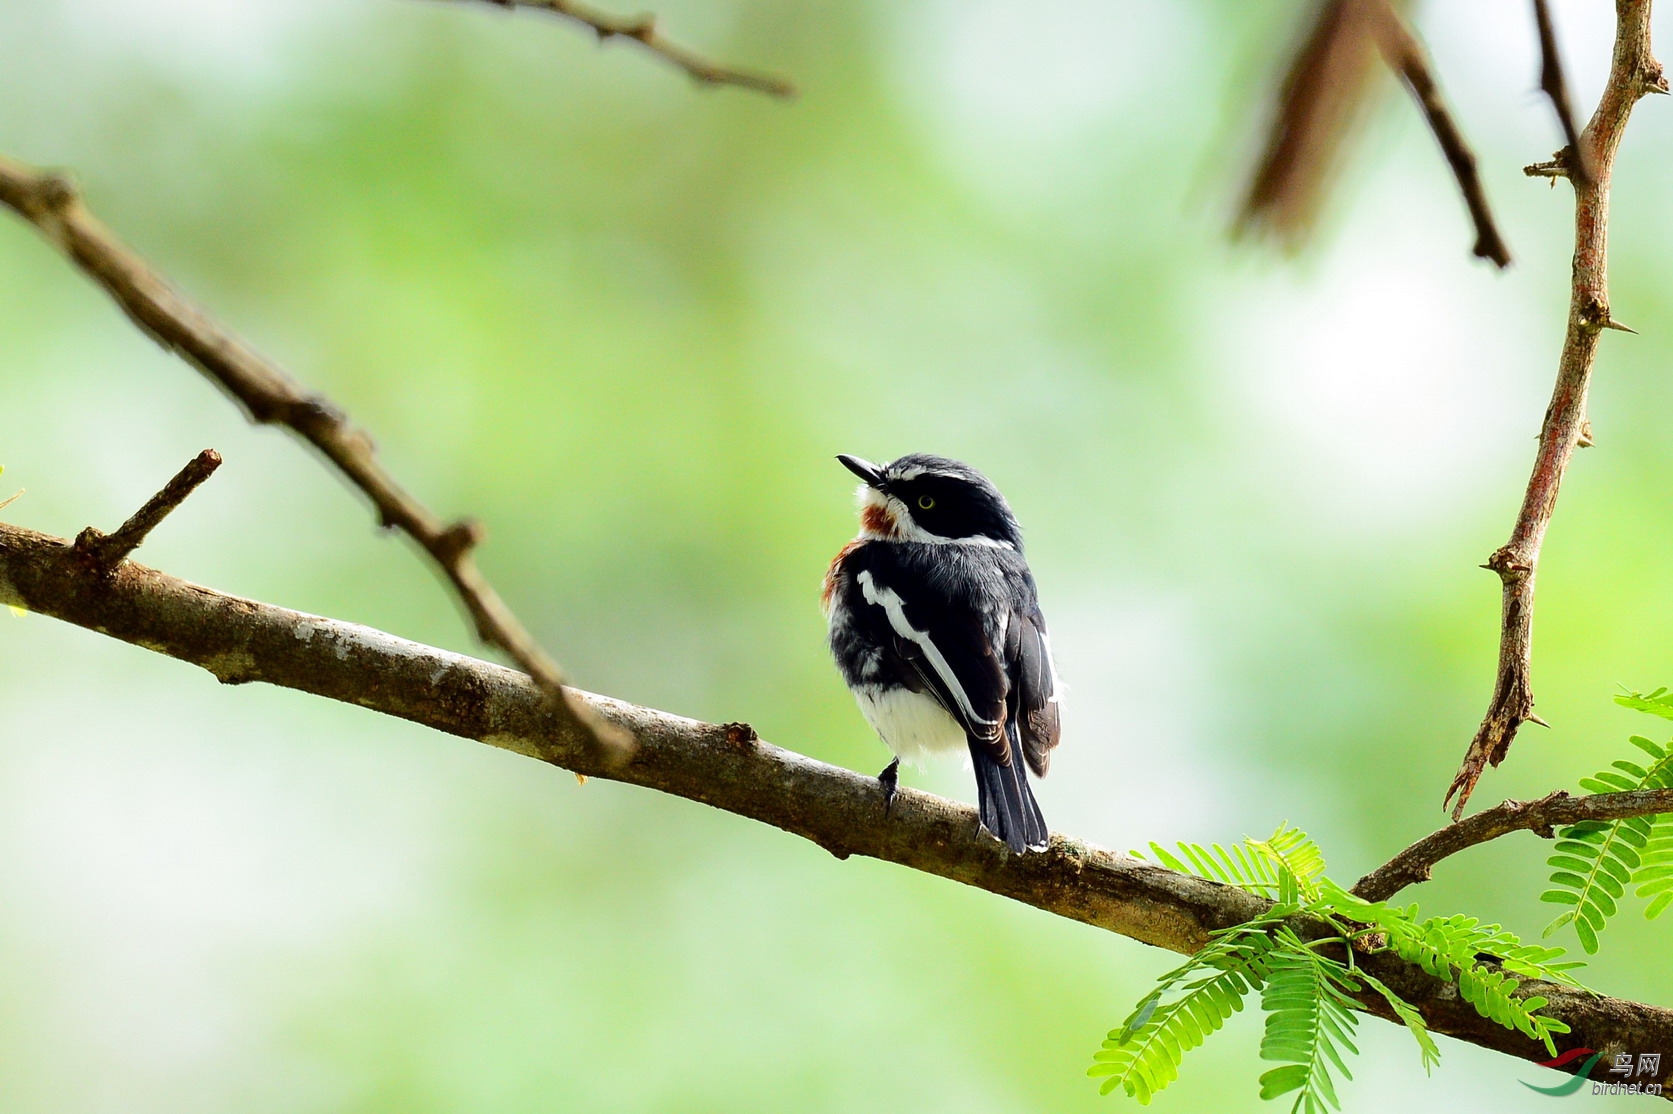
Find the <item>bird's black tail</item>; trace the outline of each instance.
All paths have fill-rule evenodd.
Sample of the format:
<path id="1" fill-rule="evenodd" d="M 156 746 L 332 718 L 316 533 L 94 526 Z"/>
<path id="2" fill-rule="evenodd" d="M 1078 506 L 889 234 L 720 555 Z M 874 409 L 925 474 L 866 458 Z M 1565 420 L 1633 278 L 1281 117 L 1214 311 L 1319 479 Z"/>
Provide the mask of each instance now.
<path id="1" fill-rule="evenodd" d="M 979 815 L 981 824 L 1018 854 L 1026 850 L 1044 850 L 1048 844 L 1049 832 L 1031 789 L 1019 749 L 1013 736 L 1010 765 L 1003 765 L 994 758 L 983 743 L 971 739 L 970 749 L 977 782 Z"/>

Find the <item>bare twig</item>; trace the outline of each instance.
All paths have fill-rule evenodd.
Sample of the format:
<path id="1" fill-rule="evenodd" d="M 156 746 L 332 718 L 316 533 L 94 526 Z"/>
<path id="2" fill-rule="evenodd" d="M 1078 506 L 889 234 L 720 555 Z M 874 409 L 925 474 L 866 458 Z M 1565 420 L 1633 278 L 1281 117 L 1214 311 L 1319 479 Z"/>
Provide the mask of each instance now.
<path id="1" fill-rule="evenodd" d="M 1359 880 L 1352 892 L 1369 901 L 1386 900 L 1407 886 L 1429 880 L 1432 868 L 1441 860 L 1466 849 L 1516 831 L 1530 830 L 1545 838 L 1552 838 L 1554 827 L 1589 820 L 1609 820 L 1673 812 L 1673 788 L 1615 792 L 1576 797 L 1560 790 L 1532 802 L 1509 800 L 1440 829 L 1413 844 Z"/>
<path id="2" fill-rule="evenodd" d="M 220 594 L 129 562 L 107 579 L 89 572 L 67 542 L 0 523 L 0 604 L 19 606 L 200 666 L 226 683 L 265 682 L 319 695 L 559 764 L 569 770 L 665 792 L 741 815 L 811 840 L 837 857 L 870 856 L 972 886 L 1168 950 L 1192 954 L 1217 930 L 1248 921 L 1271 907 L 1265 898 L 1054 834 L 1045 853 L 1016 855 L 979 829 L 972 807 L 903 786 L 888 813 L 876 780 L 768 744 L 745 724 L 712 725 L 578 691 L 572 695 L 599 719 L 631 734 L 639 744 L 628 759 L 611 765 L 520 673 L 366 628 Z M 1525 981 L 1518 992 L 1546 998 L 1542 1012 L 1569 1025 L 1558 1046 L 1603 1049 L 1673 1049 L 1673 1010 L 1594 994 L 1577 988 Z M 1359 957 L 1359 962 L 1414 1006 L 1432 1030 L 1536 1063 L 1550 1056 L 1543 1044 L 1483 1017 L 1447 983 L 1387 952 Z M 1326 926 L 1298 919 L 1297 930 L 1316 937 Z M 1387 1019 L 1387 1004 L 1362 999 L 1361 1006 Z"/>
<path id="3" fill-rule="evenodd" d="M 1553 153 L 1551 159 L 1526 165 L 1522 168 L 1525 175 L 1531 177 L 1540 177 L 1549 179 L 1554 187 L 1556 178 L 1566 178 L 1570 175 L 1571 148 L 1566 147 Z"/>
<path id="4" fill-rule="evenodd" d="M 1608 191 L 1615 157 L 1634 104 L 1648 92 L 1668 92 L 1667 80 L 1650 47 L 1650 0 L 1616 0 L 1617 30 L 1610 74 L 1597 108 L 1579 141 L 1594 175 L 1589 185 L 1570 175 L 1575 194 L 1575 233 L 1569 318 L 1554 390 L 1542 425 L 1536 458 L 1523 502 L 1509 541 L 1490 556 L 1485 566 L 1499 574 L 1502 582 L 1502 628 L 1496 680 L 1489 708 L 1445 797 L 1458 820 L 1484 768 L 1502 762 L 1522 722 L 1543 723 L 1535 714 L 1529 674 L 1535 578 L 1539 554 L 1566 468 L 1586 428 L 1586 401 L 1600 335 L 1604 329 L 1619 327 L 1610 314 L 1607 284 Z"/>
<path id="5" fill-rule="evenodd" d="M 1382 4 L 1378 24 L 1378 43 L 1388 64 L 1401 78 L 1419 105 L 1457 181 L 1477 233 L 1472 254 L 1490 260 L 1502 269 L 1508 266 L 1512 258 L 1496 226 L 1477 171 L 1475 158 L 1440 94 L 1427 54 L 1407 25 L 1391 8 Z"/>
<path id="6" fill-rule="evenodd" d="M 1326 181 L 1357 113 L 1367 100 L 1379 52 L 1390 69 L 1399 75 L 1421 109 L 1457 180 L 1476 230 L 1474 253 L 1504 268 L 1511 260 L 1488 205 L 1472 153 L 1443 99 L 1425 52 L 1392 0 L 1324 0 L 1288 66 L 1266 145 L 1242 204 L 1238 231 L 1266 230 L 1291 247 L 1297 245 L 1316 217 Z"/>
<path id="7" fill-rule="evenodd" d="M 561 671 L 502 601 L 476 565 L 472 551 L 482 539 L 481 525 L 469 517 L 448 524 L 405 491 L 378 461 L 370 437 L 352 425 L 344 413 L 321 395 L 305 393 L 284 370 L 262 357 L 182 295 L 120 241 L 86 209 L 73 185 L 61 175 L 41 172 L 0 155 L 0 201 L 33 225 L 80 269 L 102 287 L 137 326 L 165 348 L 182 356 L 243 407 L 252 422 L 282 425 L 313 446 L 371 501 L 384 527 L 402 530 L 424 550 L 453 588 L 483 642 L 498 649 L 532 676 L 567 714 L 571 714 L 563 695 Z M 599 739 L 608 750 L 621 751 L 629 743 L 618 734 Z"/>
<path id="8" fill-rule="evenodd" d="M 782 78 L 714 63 L 691 50 L 669 41 L 659 31 L 653 15 L 617 16 L 572 0 L 484 0 L 491 4 L 509 9 L 526 8 L 544 11 L 587 27 L 603 42 L 616 38 L 631 40 L 680 69 L 699 84 L 711 86 L 732 86 L 758 91 L 777 98 L 794 97 L 795 86 Z"/>
<path id="9" fill-rule="evenodd" d="M 100 572 L 108 574 L 142 544 L 151 531 L 217 470 L 223 461 L 214 449 L 206 449 L 179 471 L 175 476 L 112 534 L 107 535 L 89 525 L 75 539 L 75 548 Z"/>
<path id="10" fill-rule="evenodd" d="M 1567 150 L 1573 152 L 1573 166 L 1565 171 L 1589 187 L 1594 181 L 1586 147 L 1580 143 L 1579 132 L 1569 95 L 1547 0 L 1532 0 L 1541 49 L 1540 87 L 1550 100 L 1564 136 Z"/>

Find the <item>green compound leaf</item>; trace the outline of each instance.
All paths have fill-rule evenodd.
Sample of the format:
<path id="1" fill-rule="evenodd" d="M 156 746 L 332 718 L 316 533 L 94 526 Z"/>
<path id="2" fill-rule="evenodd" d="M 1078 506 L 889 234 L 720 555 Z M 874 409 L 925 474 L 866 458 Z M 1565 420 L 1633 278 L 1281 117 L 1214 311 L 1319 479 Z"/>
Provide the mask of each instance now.
<path id="1" fill-rule="evenodd" d="M 1615 696 L 1615 702 L 1619 705 L 1673 720 L 1673 695 L 1665 686 L 1647 694 L 1635 692 Z"/>
<path id="2" fill-rule="evenodd" d="M 1612 821 L 1586 821 L 1560 829 L 1547 864 L 1553 871 L 1549 878 L 1553 888 L 1542 893 L 1541 901 L 1576 906 L 1550 921 L 1542 934 L 1547 937 L 1571 924 L 1582 947 L 1589 955 L 1599 951 L 1599 937 L 1630 887 L 1638 897 L 1652 899 L 1645 910 L 1646 916 L 1659 915 L 1673 899 L 1663 900 L 1662 895 L 1673 891 L 1673 814 L 1651 817 L 1630 817 Z M 1650 759 L 1648 766 L 1624 759 L 1612 763 L 1612 767 L 1580 782 L 1588 790 L 1601 793 L 1673 787 L 1673 753 L 1644 737 L 1632 736 L 1630 742 Z M 1673 719 L 1673 695 L 1661 688 L 1654 693 L 1617 697 L 1618 703 Z"/>
<path id="3" fill-rule="evenodd" d="M 1319 848 L 1302 832 L 1282 824 L 1268 840 L 1248 839 L 1227 849 L 1216 843 L 1208 846 L 1183 842 L 1177 843 L 1177 854 L 1154 842 L 1149 845 L 1150 853 L 1158 863 L 1180 872 L 1192 874 L 1290 904 L 1317 896 L 1318 883 L 1323 877 L 1325 863 Z M 1144 853 L 1132 851 L 1132 856 L 1145 859 Z"/>
<path id="4" fill-rule="evenodd" d="M 1539 1013 L 1548 1003 L 1538 995 L 1519 996 L 1521 977 L 1578 985 L 1568 971 L 1583 964 L 1562 960 L 1563 949 L 1526 944 L 1497 925 L 1464 916 L 1419 918 L 1418 906 L 1395 907 L 1358 898 L 1326 877 L 1320 849 L 1300 831 L 1282 825 L 1269 840 L 1249 840 L 1231 849 L 1180 843 L 1177 854 L 1152 843 L 1150 852 L 1164 865 L 1274 897 L 1276 903 L 1256 919 L 1212 934 L 1208 945 L 1166 976 L 1137 1005 L 1121 1027 L 1110 1032 L 1088 1070 L 1106 1094 L 1120 1088 L 1144 1105 L 1176 1078 L 1183 1056 L 1222 1026 L 1250 992 L 1259 992 L 1266 1019 L 1260 1056 L 1278 1064 L 1258 1078 L 1263 1099 L 1296 1094 L 1291 1114 L 1325 1114 L 1340 1109 L 1335 1079 L 1352 1079 L 1345 1059 L 1358 1053 L 1353 1038 L 1357 1022 L 1355 995 L 1368 989 L 1381 996 L 1413 1035 L 1426 1071 L 1439 1061 L 1439 1050 L 1420 1013 L 1390 988 L 1351 963 L 1354 952 L 1390 950 L 1457 986 L 1460 996 L 1484 1016 L 1554 1047 L 1553 1035 L 1569 1031 L 1564 1023 Z M 1673 902 L 1673 830 L 1671 826 L 1659 865 L 1670 869 L 1645 885 L 1665 886 L 1663 906 Z M 1590 870 L 1601 835 L 1581 833 L 1565 851 Z M 1304 941 L 1292 928 L 1295 916 L 1324 928 L 1324 937 Z M 1566 888 L 1554 901 L 1573 905 L 1579 899 Z M 1656 844 L 1653 836 L 1641 841 L 1647 855 Z M 1579 906 L 1566 914 L 1581 921 Z"/>
<path id="5" fill-rule="evenodd" d="M 1341 965 L 1313 952 L 1285 928 L 1277 933 L 1279 945 L 1266 957 L 1267 981 L 1261 997 L 1267 1016 L 1260 1052 L 1261 1059 L 1289 1062 L 1260 1076 L 1261 1098 L 1270 1099 L 1294 1090 L 1299 1092 L 1292 1110 L 1309 1112 L 1340 1108 L 1331 1072 L 1332 1065 L 1346 1079 L 1352 1078 L 1341 1053 L 1358 1054 L 1351 1038 L 1357 1023 L 1351 994 L 1359 990 L 1357 979 Z"/>
<path id="6" fill-rule="evenodd" d="M 1461 997 L 1485 1017 L 1541 1041 L 1556 1056 L 1553 1035 L 1569 1031 L 1565 1022 L 1537 1013 L 1547 1002 L 1538 996 L 1516 997 L 1518 976 L 1578 986 L 1569 972 L 1578 964 L 1553 962 L 1563 954 L 1561 949 L 1525 945 L 1498 925 L 1481 926 L 1477 919 L 1457 915 L 1418 922 L 1414 919 L 1392 919 L 1378 924 L 1387 933 L 1390 950 L 1434 975 L 1456 983 Z"/>
<path id="7" fill-rule="evenodd" d="M 1099 1093 L 1108 1094 L 1119 1086 L 1143 1105 L 1175 1079 L 1184 1053 L 1202 1044 L 1208 1034 L 1221 1028 L 1231 1014 L 1241 1009 L 1243 997 L 1252 989 L 1245 972 L 1236 969 L 1216 972 L 1183 984 L 1183 992 L 1171 1001 L 1162 1004 L 1159 991 L 1146 1000 L 1148 1009 L 1142 1007 L 1121 1029 L 1110 1032 L 1088 1071 L 1089 1077 L 1105 1077 Z M 1202 969 L 1194 961 L 1184 969 Z"/>

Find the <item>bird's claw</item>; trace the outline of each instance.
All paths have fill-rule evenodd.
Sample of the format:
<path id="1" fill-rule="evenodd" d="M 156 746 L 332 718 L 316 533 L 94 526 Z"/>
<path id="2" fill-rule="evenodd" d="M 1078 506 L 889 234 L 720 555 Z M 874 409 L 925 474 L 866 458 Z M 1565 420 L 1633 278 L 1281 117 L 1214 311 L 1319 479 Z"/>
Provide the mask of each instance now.
<path id="1" fill-rule="evenodd" d="M 884 795 L 885 816 L 891 815 L 892 807 L 898 788 L 898 777 L 899 759 L 895 758 L 878 776 L 878 781 Z"/>

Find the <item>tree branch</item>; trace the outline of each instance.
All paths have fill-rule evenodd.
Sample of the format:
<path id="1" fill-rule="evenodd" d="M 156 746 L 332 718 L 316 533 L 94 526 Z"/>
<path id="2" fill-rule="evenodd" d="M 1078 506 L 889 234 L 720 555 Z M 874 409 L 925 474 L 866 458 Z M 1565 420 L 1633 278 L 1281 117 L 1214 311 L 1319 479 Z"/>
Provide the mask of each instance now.
<path id="1" fill-rule="evenodd" d="M 366 628 L 217 593 L 130 562 L 104 577 L 89 569 L 68 542 L 0 523 L 0 603 L 27 608 L 202 667 L 227 684 L 267 682 L 355 705 L 550 762 L 579 773 L 651 788 L 732 812 L 810 839 L 836 856 L 867 855 L 973 886 L 1164 949 L 1188 954 L 1201 948 L 1212 931 L 1248 921 L 1271 904 L 1247 892 L 1123 856 L 1056 833 L 1047 852 L 1015 855 L 979 829 L 974 808 L 903 786 L 888 815 L 877 780 L 767 744 L 746 724 L 712 725 L 574 690 L 572 696 L 598 719 L 631 734 L 639 744 L 624 761 L 609 763 L 571 721 L 561 718 L 530 679 L 514 671 Z M 1544 1011 L 1572 1027 L 1559 1043 L 1613 1052 L 1673 1048 L 1673 1010 L 1531 981 L 1523 987 L 1548 999 Z M 1385 952 L 1361 961 L 1416 1007 L 1434 1031 L 1536 1063 L 1548 1057 L 1543 1045 L 1478 1015 L 1452 986 Z M 1366 1001 L 1366 1009 L 1388 1018 L 1388 1006 Z"/>
<path id="2" fill-rule="evenodd" d="M 0 201 L 42 232 L 67 258 L 104 289 L 136 326 L 165 348 L 180 355 L 237 402 L 253 422 L 284 426 L 316 449 L 373 503 L 383 527 L 402 530 L 423 549 L 454 590 L 483 642 L 504 652 L 569 713 L 573 714 L 563 695 L 561 671 L 502 601 L 475 563 L 473 552 L 484 536 L 480 524 L 467 517 L 448 524 L 404 490 L 377 460 L 372 439 L 324 396 L 306 393 L 284 370 L 262 357 L 175 290 L 168 281 L 123 244 L 85 208 L 74 186 L 63 175 L 41 172 L 0 155 Z M 628 741 L 588 724 L 606 750 L 621 750 Z"/>
<path id="3" fill-rule="evenodd" d="M 1433 866 L 1446 857 L 1513 832 L 1526 830 L 1553 839 L 1553 827 L 1589 820 L 1603 821 L 1673 812 L 1673 789 L 1646 789 L 1574 797 L 1561 789 L 1530 803 L 1510 800 L 1451 824 L 1419 840 L 1359 880 L 1351 891 L 1369 901 L 1384 901 L 1408 886 L 1429 880 Z"/>
<path id="4" fill-rule="evenodd" d="M 1378 44 L 1388 65 L 1398 74 L 1418 104 L 1456 179 L 1476 231 L 1476 241 L 1471 250 L 1475 256 L 1488 259 L 1501 269 L 1509 266 L 1511 257 L 1496 225 L 1477 170 L 1475 158 L 1442 97 L 1426 52 L 1405 22 L 1391 7 L 1384 3 L 1378 13 Z"/>
<path id="5" fill-rule="evenodd" d="M 1541 50 L 1540 88 L 1550 100 L 1569 151 L 1573 152 L 1573 175 L 1576 180 L 1590 186 L 1595 182 L 1585 146 L 1581 143 L 1556 40 L 1555 32 L 1547 0 L 1533 0 L 1534 12 Z"/>
<path id="6" fill-rule="evenodd" d="M 1263 153 L 1247 189 L 1238 220 L 1238 231 L 1268 231 L 1291 247 L 1297 245 L 1317 213 L 1328 175 L 1352 122 L 1367 99 L 1378 53 L 1414 96 L 1457 181 L 1477 233 L 1473 252 L 1504 268 L 1511 258 L 1494 220 L 1471 151 L 1441 94 L 1426 52 L 1399 12 L 1405 5 L 1387 0 L 1323 0 L 1287 68 Z"/>
<path id="7" fill-rule="evenodd" d="M 1537 722 L 1529 674 L 1535 578 L 1539 554 L 1567 465 L 1586 432 L 1586 402 L 1599 339 L 1604 328 L 1621 328 L 1610 315 L 1607 285 L 1608 192 L 1615 157 L 1633 106 L 1647 92 L 1668 92 L 1667 80 L 1650 47 L 1651 0 L 1616 0 L 1617 30 L 1610 75 L 1598 105 L 1576 148 L 1590 164 L 1594 180 L 1589 184 L 1569 174 L 1575 193 L 1575 235 L 1569 319 L 1554 390 L 1543 422 L 1536 458 L 1523 503 L 1508 543 L 1492 554 L 1484 566 L 1498 573 L 1502 582 L 1502 630 L 1497 674 L 1490 706 L 1445 797 L 1458 820 L 1484 768 L 1502 762 L 1522 722 Z"/>
<path id="8" fill-rule="evenodd" d="M 647 14 L 629 17 L 617 16 L 572 0 L 483 0 L 487 3 L 508 9 L 526 8 L 544 11 L 589 28 L 602 43 L 614 38 L 629 39 L 683 71 L 698 84 L 713 86 L 732 86 L 758 91 L 777 98 L 789 98 L 795 95 L 795 86 L 783 78 L 714 63 L 691 50 L 669 41 L 660 33 L 655 16 Z"/>
<path id="9" fill-rule="evenodd" d="M 75 540 L 75 549 L 99 571 L 108 574 L 142 544 L 151 531 L 217 470 L 223 461 L 214 449 L 206 449 L 190 462 L 112 534 L 106 535 L 91 526 L 82 531 Z"/>

